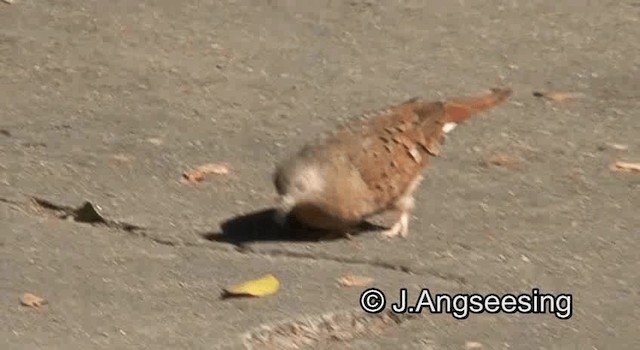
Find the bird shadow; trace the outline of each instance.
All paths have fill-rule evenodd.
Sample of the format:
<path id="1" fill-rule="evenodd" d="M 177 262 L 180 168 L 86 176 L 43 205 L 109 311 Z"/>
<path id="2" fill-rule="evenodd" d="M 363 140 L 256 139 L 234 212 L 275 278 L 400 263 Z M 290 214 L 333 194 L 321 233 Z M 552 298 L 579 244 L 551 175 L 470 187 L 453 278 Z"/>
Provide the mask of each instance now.
<path id="1" fill-rule="evenodd" d="M 207 232 L 201 233 L 202 237 L 210 241 L 229 243 L 237 246 L 241 246 L 250 243 L 285 242 L 317 242 L 329 240 L 345 239 L 344 235 L 337 234 L 321 230 L 312 229 L 304 226 L 291 217 L 287 218 L 286 224 L 282 226 L 277 223 L 274 219 L 276 209 L 269 208 L 242 215 L 236 216 L 224 221 L 220 226 L 220 231 Z M 357 235 L 365 231 L 373 230 L 378 228 L 378 226 L 364 222 L 350 235 Z"/>

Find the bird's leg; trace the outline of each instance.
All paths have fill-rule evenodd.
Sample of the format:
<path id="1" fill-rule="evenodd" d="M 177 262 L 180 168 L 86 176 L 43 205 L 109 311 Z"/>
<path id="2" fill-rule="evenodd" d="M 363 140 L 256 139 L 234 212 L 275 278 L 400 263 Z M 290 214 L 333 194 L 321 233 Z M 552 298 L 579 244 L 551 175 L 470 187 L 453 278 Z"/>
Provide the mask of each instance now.
<path id="1" fill-rule="evenodd" d="M 400 216 L 398 221 L 394 223 L 392 227 L 386 230 L 382 231 L 381 235 L 385 238 L 390 239 L 399 236 L 404 238 L 408 237 L 408 233 L 409 215 L 410 215 L 408 211 L 400 211 Z"/>
<path id="2" fill-rule="evenodd" d="M 381 233 L 383 237 L 388 238 L 398 235 L 399 229 L 399 223 L 402 212 L 395 206 L 376 214 L 370 216 L 365 218 L 365 222 L 372 225 L 378 229 L 385 228 L 385 230 Z"/>
<path id="3" fill-rule="evenodd" d="M 395 205 L 395 208 L 392 210 L 399 212 L 399 219 L 395 222 L 391 228 L 382 232 L 382 236 L 388 239 L 398 236 L 405 238 L 408 237 L 409 231 L 408 229 L 410 213 L 414 205 L 414 201 L 413 197 L 409 195 L 401 198 Z"/>
<path id="4" fill-rule="evenodd" d="M 392 210 L 399 212 L 399 219 L 391 228 L 382 232 L 383 237 L 388 238 L 392 238 L 399 235 L 404 238 L 408 237 L 409 231 L 408 229 L 410 214 L 415 206 L 415 201 L 413 195 L 413 193 L 424 178 L 420 175 L 413 180 L 407 189 L 404 195 L 395 202 Z"/>
<path id="5" fill-rule="evenodd" d="M 399 236 L 405 238 L 409 235 L 409 211 L 395 209 L 395 211 L 399 213 L 399 217 L 397 221 L 389 229 L 385 230 L 381 233 L 383 237 L 388 239 L 393 238 Z"/>
<path id="6" fill-rule="evenodd" d="M 400 221 L 399 220 L 401 228 L 400 231 L 400 236 L 403 238 L 407 238 L 409 233 L 408 227 L 409 225 L 410 212 L 406 211 L 401 214 Z"/>
<path id="7" fill-rule="evenodd" d="M 398 222 L 394 223 L 392 227 L 388 229 L 381 232 L 382 237 L 389 239 L 393 238 L 397 236 L 401 233 L 402 229 L 402 224 L 400 220 Z"/>

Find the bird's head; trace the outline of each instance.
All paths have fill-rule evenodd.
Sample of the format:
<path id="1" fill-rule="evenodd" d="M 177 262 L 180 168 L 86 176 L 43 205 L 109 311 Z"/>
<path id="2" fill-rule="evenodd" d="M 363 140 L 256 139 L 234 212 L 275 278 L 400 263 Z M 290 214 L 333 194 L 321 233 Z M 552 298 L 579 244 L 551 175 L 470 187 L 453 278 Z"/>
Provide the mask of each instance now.
<path id="1" fill-rule="evenodd" d="M 313 201 L 320 193 L 323 190 L 325 182 L 318 167 L 314 163 L 302 158 L 294 158 L 277 167 L 274 175 L 273 180 L 278 196 L 278 201 L 276 209 L 276 221 L 281 224 L 285 222 L 287 217 L 291 211 L 298 204 L 305 201 Z"/>

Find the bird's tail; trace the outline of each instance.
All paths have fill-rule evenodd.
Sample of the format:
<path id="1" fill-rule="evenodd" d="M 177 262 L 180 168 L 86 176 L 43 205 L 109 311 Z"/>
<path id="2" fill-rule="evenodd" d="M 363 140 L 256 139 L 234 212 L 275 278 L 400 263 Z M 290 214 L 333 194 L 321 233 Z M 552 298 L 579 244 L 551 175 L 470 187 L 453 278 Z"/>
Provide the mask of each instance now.
<path id="1" fill-rule="evenodd" d="M 479 96 L 454 98 L 446 100 L 444 104 L 445 105 L 446 121 L 445 125 L 443 129 L 446 133 L 452 130 L 459 124 L 465 121 L 475 114 L 489 109 L 503 102 L 512 94 L 512 90 L 508 88 L 493 88 L 489 94 Z"/>

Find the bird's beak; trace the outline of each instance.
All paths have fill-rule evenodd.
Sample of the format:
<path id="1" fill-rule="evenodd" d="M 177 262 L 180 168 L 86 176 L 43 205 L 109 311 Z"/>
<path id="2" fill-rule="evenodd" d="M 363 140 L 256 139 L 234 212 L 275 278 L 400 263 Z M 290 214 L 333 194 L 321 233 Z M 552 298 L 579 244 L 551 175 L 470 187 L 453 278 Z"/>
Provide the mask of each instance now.
<path id="1" fill-rule="evenodd" d="M 276 211 L 274 215 L 274 219 L 280 226 L 284 226 L 286 222 L 287 218 L 291 210 L 295 205 L 295 200 L 291 196 L 287 195 L 282 195 L 278 200 L 278 204 L 276 208 Z"/>

